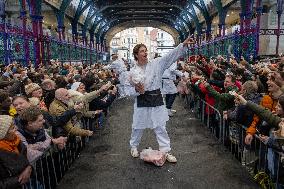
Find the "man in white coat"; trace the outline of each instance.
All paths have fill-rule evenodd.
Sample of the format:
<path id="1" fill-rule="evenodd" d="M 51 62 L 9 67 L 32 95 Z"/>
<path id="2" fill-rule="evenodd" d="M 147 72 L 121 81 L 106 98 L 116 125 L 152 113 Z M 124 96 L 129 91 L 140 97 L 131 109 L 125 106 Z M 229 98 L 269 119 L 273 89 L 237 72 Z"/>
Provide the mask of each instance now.
<path id="1" fill-rule="evenodd" d="M 161 90 L 163 95 L 165 95 L 165 99 L 166 107 L 168 111 L 168 115 L 171 116 L 173 116 L 173 112 L 177 112 L 174 110 L 172 110 L 172 106 L 174 102 L 177 92 L 177 88 L 174 82 L 176 80 L 176 76 L 183 77 L 184 75 L 181 71 L 177 70 L 177 63 L 173 63 L 168 69 L 167 68 L 163 74 L 162 79 L 162 86 Z"/>
<path id="2" fill-rule="evenodd" d="M 139 145 L 144 129 L 149 128 L 154 130 L 159 146 L 159 150 L 165 152 L 167 161 L 175 163 L 177 160 L 171 153 L 170 139 L 166 130 L 166 123 L 169 119 L 168 113 L 163 101 L 160 89 L 162 84 L 162 76 L 165 70 L 168 68 L 183 55 L 187 48 L 186 48 L 188 44 L 194 44 L 194 39 L 188 38 L 165 56 L 148 61 L 147 47 L 143 44 L 139 44 L 134 47 L 133 53 L 136 63 L 130 72 L 130 82 L 135 89 L 136 93 L 135 94 L 134 112 L 133 116 L 132 131 L 130 142 L 131 152 L 132 157 L 138 157 L 139 155 L 137 148 Z"/>
<path id="3" fill-rule="evenodd" d="M 107 66 L 103 67 L 106 69 L 112 69 L 115 73 L 119 75 L 119 80 L 120 84 L 117 85 L 120 97 L 124 97 L 125 95 L 125 90 L 124 88 L 125 82 L 127 75 L 127 66 L 125 64 L 124 60 L 120 59 L 119 59 L 117 54 L 113 54 L 111 55 L 112 59 L 112 63 Z"/>

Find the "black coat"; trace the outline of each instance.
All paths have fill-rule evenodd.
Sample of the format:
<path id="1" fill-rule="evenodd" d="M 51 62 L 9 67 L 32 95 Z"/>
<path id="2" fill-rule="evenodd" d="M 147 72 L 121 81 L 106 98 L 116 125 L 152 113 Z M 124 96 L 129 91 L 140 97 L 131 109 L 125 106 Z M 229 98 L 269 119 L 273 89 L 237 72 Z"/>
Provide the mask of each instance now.
<path id="1" fill-rule="evenodd" d="M 55 90 L 43 90 L 44 101 L 48 109 L 49 109 L 49 107 L 52 102 L 55 98 Z"/>
<path id="2" fill-rule="evenodd" d="M 103 98 L 96 98 L 92 101 L 89 104 L 89 108 L 91 111 L 102 110 L 105 112 L 106 112 L 108 107 L 111 105 L 114 100 L 115 100 L 116 96 L 112 94 L 108 94 Z"/>
<path id="3" fill-rule="evenodd" d="M 19 156 L 18 154 L 2 150 L 0 150 L 0 189 L 17 189 L 22 187 L 18 181 L 18 177 L 26 167 L 30 165 L 27 159 L 26 152 L 26 148 L 21 142 L 18 147 L 18 148 L 20 152 Z"/>

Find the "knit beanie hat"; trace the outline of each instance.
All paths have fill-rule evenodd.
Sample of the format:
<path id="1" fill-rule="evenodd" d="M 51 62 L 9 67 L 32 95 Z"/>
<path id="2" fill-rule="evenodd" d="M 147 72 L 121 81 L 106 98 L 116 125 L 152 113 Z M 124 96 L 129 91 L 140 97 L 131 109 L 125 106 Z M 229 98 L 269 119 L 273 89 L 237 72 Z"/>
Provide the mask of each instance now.
<path id="1" fill-rule="evenodd" d="M 13 121 L 13 118 L 11 116 L 7 115 L 0 115 L 0 141 L 2 138 L 3 140 L 6 135 Z"/>
<path id="2" fill-rule="evenodd" d="M 31 83 L 25 86 L 25 91 L 27 95 L 29 95 L 34 91 L 41 89 L 41 88 L 38 84 L 34 83 Z"/>
<path id="3" fill-rule="evenodd" d="M 44 80 L 43 80 L 41 85 L 43 89 L 47 90 L 46 89 L 47 87 L 46 88 L 47 84 L 51 84 L 55 86 L 56 84 L 54 83 L 56 82 L 50 79 L 46 79 Z"/>
<path id="4" fill-rule="evenodd" d="M 77 91 L 77 90 L 79 87 L 81 83 L 82 82 L 74 82 L 71 87 L 71 90 Z"/>

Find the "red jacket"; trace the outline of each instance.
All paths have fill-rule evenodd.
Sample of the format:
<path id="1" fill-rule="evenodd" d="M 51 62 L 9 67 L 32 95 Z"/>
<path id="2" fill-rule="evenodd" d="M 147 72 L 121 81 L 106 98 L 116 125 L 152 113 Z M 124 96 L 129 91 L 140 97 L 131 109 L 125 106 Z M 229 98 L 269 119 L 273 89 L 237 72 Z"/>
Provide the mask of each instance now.
<path id="1" fill-rule="evenodd" d="M 238 88 L 239 91 L 241 91 L 242 87 L 242 83 L 240 81 L 236 81 L 235 84 Z"/>
<path id="2" fill-rule="evenodd" d="M 205 95 L 205 99 L 206 103 L 207 103 L 212 106 L 216 105 L 215 104 L 215 100 L 214 97 L 210 96 L 207 89 L 206 88 L 203 83 L 200 83 L 199 86 L 199 88 L 204 95 Z M 207 105 L 206 104 L 205 110 L 206 114 L 209 114 L 210 115 L 214 113 L 214 110 Z M 221 89 L 219 87 L 213 86 L 212 86 L 214 89 L 220 93 L 221 93 Z"/>

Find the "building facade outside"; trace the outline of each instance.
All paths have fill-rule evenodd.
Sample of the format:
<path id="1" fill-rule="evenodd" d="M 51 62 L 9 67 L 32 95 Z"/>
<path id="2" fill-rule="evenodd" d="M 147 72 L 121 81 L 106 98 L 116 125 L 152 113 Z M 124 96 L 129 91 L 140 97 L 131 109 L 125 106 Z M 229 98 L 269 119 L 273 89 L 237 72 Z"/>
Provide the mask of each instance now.
<path id="1" fill-rule="evenodd" d="M 158 29 L 157 36 L 157 52 L 159 56 L 162 56 L 168 53 L 168 51 L 174 48 L 174 41 L 172 36 L 166 32 L 162 30 Z"/>
<path id="2" fill-rule="evenodd" d="M 116 34 L 113 38 L 110 43 L 110 54 L 117 53 L 120 59 L 121 58 L 130 60 L 134 60 L 134 58 L 132 54 L 133 49 L 136 44 L 142 43 L 146 45 L 148 50 L 148 55 L 150 59 L 154 58 L 155 54 L 157 53 L 161 56 L 165 54 L 171 49 L 173 48 L 174 42 L 173 38 L 171 35 L 164 31 L 156 28 L 146 27 L 137 27 L 135 28 L 130 28 L 122 31 Z"/>

